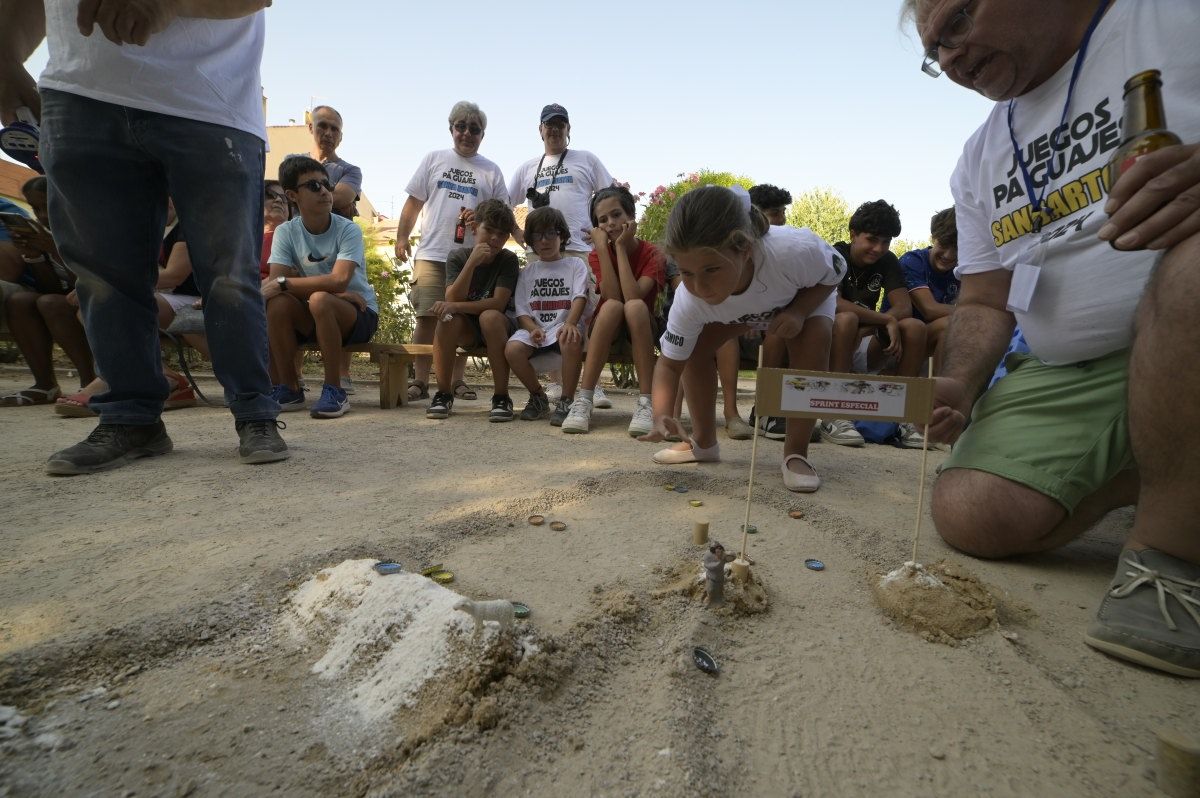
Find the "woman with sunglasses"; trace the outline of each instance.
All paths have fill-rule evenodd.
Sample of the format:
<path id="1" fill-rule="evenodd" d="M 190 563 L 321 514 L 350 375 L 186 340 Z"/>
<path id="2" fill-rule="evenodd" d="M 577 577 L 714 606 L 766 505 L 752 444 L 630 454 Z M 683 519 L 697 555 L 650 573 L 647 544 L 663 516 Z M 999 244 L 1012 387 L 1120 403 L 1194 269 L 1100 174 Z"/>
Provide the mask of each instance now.
<path id="1" fill-rule="evenodd" d="M 424 210 L 419 235 L 420 241 L 413 267 L 414 284 L 409 296 L 417 317 L 412 343 L 432 344 L 437 319 L 432 307 L 445 299 L 445 268 L 447 256 L 452 249 L 474 246 L 473 211 L 478 204 L 491 198 L 510 203 L 502 172 L 498 166 L 478 153 L 487 125 L 487 115 L 474 103 L 461 100 L 452 107 L 448 119 L 453 145 L 451 149 L 434 151 L 425 156 L 405 188 L 409 196 L 403 207 L 397 229 L 395 255 L 403 263 L 412 256 L 410 237 L 420 212 Z M 431 357 L 416 357 L 414 380 L 408 385 L 408 400 L 413 401 L 427 397 Z M 458 357 L 455 362 L 453 387 L 456 399 L 474 400 L 478 395 L 462 380 L 466 357 Z"/>
<path id="2" fill-rule="evenodd" d="M 292 218 L 292 210 L 282 186 L 278 180 L 268 179 L 264 183 L 263 230 L 263 242 L 260 261 L 260 279 L 265 280 L 269 273 L 268 263 L 275 229 L 281 224 Z"/>
<path id="3" fill-rule="evenodd" d="M 552 102 L 542 108 L 538 130 L 544 151 L 517 168 L 509 183 L 509 195 L 517 205 L 525 204 L 531 209 L 547 206 L 555 208 L 565 217 L 571 237 L 566 243 L 566 254 L 587 261 L 591 251 L 590 233 L 593 227 L 590 215 L 590 202 L 594 193 L 615 184 L 612 176 L 597 156 L 587 151 L 569 148 L 571 128 L 567 108 Z M 553 370 L 547 392 L 553 402 L 562 395 L 561 375 Z M 595 390 L 595 407 L 604 408 L 613 406 L 598 384 Z M 530 251 L 529 260 L 537 260 L 536 251 Z M 588 311 L 594 309 L 594 297 Z M 523 242 L 518 231 L 518 241 Z"/>

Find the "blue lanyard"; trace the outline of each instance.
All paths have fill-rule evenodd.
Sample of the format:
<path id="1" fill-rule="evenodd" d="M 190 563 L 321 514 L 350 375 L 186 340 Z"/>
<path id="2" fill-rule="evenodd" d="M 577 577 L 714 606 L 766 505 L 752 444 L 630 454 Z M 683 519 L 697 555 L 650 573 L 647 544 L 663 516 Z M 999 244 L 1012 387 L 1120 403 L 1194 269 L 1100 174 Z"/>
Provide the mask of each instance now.
<path id="1" fill-rule="evenodd" d="M 1035 194 L 1035 189 L 1028 166 L 1024 159 L 1016 137 L 1013 122 L 1016 103 L 1016 97 L 1009 101 L 1007 111 L 1007 124 L 1015 156 L 1021 172 L 1026 191 L 1031 203 L 1033 227 L 1034 232 L 1040 232 L 1042 225 L 1041 208 L 1050 182 L 1048 177 L 1040 192 Z M 1100 0 L 1098 7 L 1091 20 L 1077 52 L 1059 125 L 1060 128 L 1067 120 L 1073 94 L 1086 54 L 1089 42 L 1110 0 Z"/>

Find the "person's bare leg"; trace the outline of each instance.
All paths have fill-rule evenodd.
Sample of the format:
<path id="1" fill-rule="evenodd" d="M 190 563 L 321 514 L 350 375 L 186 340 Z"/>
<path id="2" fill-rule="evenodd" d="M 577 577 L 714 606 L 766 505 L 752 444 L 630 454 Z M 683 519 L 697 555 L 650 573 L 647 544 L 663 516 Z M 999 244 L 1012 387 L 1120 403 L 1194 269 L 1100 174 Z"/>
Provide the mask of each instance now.
<path id="1" fill-rule="evenodd" d="M 926 348 L 926 325 L 922 322 L 912 318 L 906 318 L 899 321 L 902 352 L 897 368 L 898 375 L 909 377 L 924 376 L 921 372 L 921 367 L 927 357 Z"/>
<path id="2" fill-rule="evenodd" d="M 853 356 L 859 344 L 860 336 L 858 317 L 854 313 L 848 312 L 836 313 L 833 324 L 830 354 L 830 370 L 836 372 L 847 373 L 851 371 Z"/>
<path id="3" fill-rule="evenodd" d="M 65 295 L 55 294 L 43 294 L 38 297 L 37 306 L 42 318 L 54 341 L 60 346 L 76 368 L 81 388 L 94 380 L 96 376 L 91 351 L 86 338 L 86 333 L 78 318 L 75 308 L 68 303 Z"/>
<path id="4" fill-rule="evenodd" d="M 357 310 L 351 302 L 324 291 L 319 291 L 310 295 L 308 303 L 309 312 L 312 316 L 316 339 L 321 351 L 324 371 L 324 384 L 339 387 L 342 368 L 343 341 L 352 329 L 357 319 Z"/>
<path id="5" fill-rule="evenodd" d="M 927 325 L 926 351 L 933 359 L 934 375 L 940 375 L 943 355 L 945 333 L 948 327 L 951 316 L 944 316 Z"/>
<path id="6" fill-rule="evenodd" d="M 486 310 L 480 316 L 480 328 L 487 348 L 489 363 L 493 377 L 494 394 L 507 396 L 509 384 L 509 367 L 505 353 L 505 348 L 508 338 L 508 323 L 504 313 L 494 310 Z"/>
<path id="7" fill-rule="evenodd" d="M 290 295 L 278 294 L 267 300 L 266 310 L 269 346 L 271 360 L 275 365 L 281 383 L 294 391 L 298 390 L 299 373 L 294 363 L 298 348 L 296 333 L 298 329 L 312 330 L 311 317 L 298 300 Z"/>
<path id="8" fill-rule="evenodd" d="M 609 356 L 612 343 L 625 319 L 624 303 L 618 300 L 607 300 L 602 304 L 595 317 L 589 338 L 586 362 L 583 369 L 582 380 L 579 387 L 586 390 L 594 390 Z M 559 379 L 563 379 L 567 371 L 565 367 L 559 371 Z"/>
<path id="9" fill-rule="evenodd" d="M 720 346 L 728 340 L 733 339 L 746 329 L 745 325 L 708 324 L 704 327 L 687 362 L 682 375 L 683 392 L 686 397 L 691 421 L 691 436 L 696 446 L 703 449 L 716 446 L 715 407 L 714 399 L 717 386 L 716 353 Z M 684 450 L 690 447 L 684 441 L 672 448 Z"/>
<path id="10" fill-rule="evenodd" d="M 21 292 L 10 295 L 6 301 L 6 313 L 9 329 L 34 378 L 34 387 L 41 390 L 49 390 L 58 386 L 53 367 L 52 356 L 53 341 L 51 333 L 38 309 L 39 295 L 31 292 Z"/>
<path id="11" fill-rule="evenodd" d="M 582 362 L 582 341 L 565 342 L 560 342 L 560 350 L 562 357 L 562 364 L 561 368 L 563 377 L 562 399 L 569 401 L 573 399 L 578 383 Z"/>
<path id="12" fill-rule="evenodd" d="M 542 393 L 543 389 L 530 362 L 534 349 L 528 345 L 517 341 L 509 341 L 505 348 L 505 356 L 511 370 L 518 378 L 531 395 Z"/>
<path id="13" fill-rule="evenodd" d="M 723 405 L 724 417 L 727 423 L 735 418 L 741 419 L 740 413 L 737 406 L 737 385 L 740 360 L 740 350 L 736 338 L 725 342 L 719 347 L 716 353 L 717 372 L 720 380 L 723 397 Z"/>
<path id="14" fill-rule="evenodd" d="M 1131 443 L 1141 478 L 1138 508 L 1128 546 L 1136 549 L 1151 548 L 1200 565 L 1200 429 L 1200 343 L 1195 332 L 1196 311 L 1200 306 L 1200 234 L 1195 234 L 1166 252 L 1147 286 L 1137 312 L 1129 375 L 1129 411 Z"/>
<path id="15" fill-rule="evenodd" d="M 446 393 L 452 393 L 452 384 L 453 364 L 456 357 L 456 351 L 468 328 L 465 317 L 461 314 L 454 314 L 449 321 L 439 320 L 436 326 L 433 341 L 432 367 L 437 379 L 437 390 Z"/>
<path id="16" fill-rule="evenodd" d="M 788 360 L 793 368 L 804 370 L 827 371 L 832 334 L 833 321 L 820 315 L 807 318 L 799 335 L 786 341 Z M 815 420 L 788 416 L 786 420 L 786 436 L 784 442 L 784 456 L 798 454 L 807 458 L 809 445 Z M 788 463 L 788 468 L 796 473 L 807 475 L 815 473 L 801 461 L 793 460 Z"/>
<path id="17" fill-rule="evenodd" d="M 932 495 L 932 516 L 939 535 L 951 546 L 973 556 L 984 558 L 1000 558 L 1049 550 L 1062 546 L 1092 527 L 1110 511 L 1137 502 L 1138 478 L 1135 471 L 1122 472 L 1107 485 L 1082 501 L 1071 515 L 1055 500 L 1031 488 L 987 472 L 962 468 L 944 470 L 934 484 Z"/>
<path id="18" fill-rule="evenodd" d="M 433 315 L 417 316 L 412 339 L 413 344 L 432 344 L 437 321 Z M 428 383 L 432 360 L 431 356 L 417 356 L 415 360 L 414 367 L 416 380 L 424 384 Z"/>
<path id="19" fill-rule="evenodd" d="M 643 300 L 624 303 L 624 318 L 629 334 L 633 358 L 638 380 L 639 394 L 651 395 L 654 368 L 655 364 L 653 327 L 651 312 Z"/>

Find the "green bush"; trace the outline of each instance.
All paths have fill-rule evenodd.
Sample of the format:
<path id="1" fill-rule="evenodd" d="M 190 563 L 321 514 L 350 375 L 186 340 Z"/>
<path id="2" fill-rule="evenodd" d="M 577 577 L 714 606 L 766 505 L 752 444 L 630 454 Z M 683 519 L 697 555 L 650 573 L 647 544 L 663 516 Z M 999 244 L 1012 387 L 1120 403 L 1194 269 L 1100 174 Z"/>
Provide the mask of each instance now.
<path id="1" fill-rule="evenodd" d="M 682 195 L 693 189 L 706 185 L 718 185 L 728 187 L 736 184 L 748 189 L 756 184 L 752 179 L 727 172 L 719 172 L 704 169 L 689 174 L 681 173 L 677 174 L 677 181 L 669 185 L 660 185 L 649 196 L 638 225 L 638 237 L 659 244 L 663 242 L 667 220 L 674 205 Z"/>
<path id="2" fill-rule="evenodd" d="M 357 220 L 363 232 L 366 266 L 368 278 L 376 292 L 379 306 L 379 325 L 373 341 L 380 343 L 410 343 L 415 323 L 415 314 L 413 308 L 404 298 L 410 282 L 409 272 L 394 268 L 391 259 L 380 254 L 377 248 L 381 240 L 378 230 L 367 222 Z"/>

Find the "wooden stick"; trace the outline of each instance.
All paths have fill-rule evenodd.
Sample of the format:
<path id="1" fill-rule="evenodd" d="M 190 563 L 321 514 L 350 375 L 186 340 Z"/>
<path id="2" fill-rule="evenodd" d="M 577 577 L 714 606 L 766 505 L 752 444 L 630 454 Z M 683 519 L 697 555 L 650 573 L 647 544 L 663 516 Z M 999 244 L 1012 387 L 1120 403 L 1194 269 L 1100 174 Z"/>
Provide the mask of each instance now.
<path id="1" fill-rule="evenodd" d="M 922 456 L 916 517 L 915 531 L 911 561 L 917 563 L 917 555 L 923 511 L 923 497 L 927 466 L 929 423 L 931 419 L 927 419 L 925 434 L 923 435 Z M 932 367 L 933 362 L 931 357 L 928 361 L 928 378 L 933 379 Z"/>
<path id="2" fill-rule="evenodd" d="M 751 506 L 751 500 L 755 469 L 758 434 L 761 416 L 756 416 L 753 423 L 752 454 L 746 504 L 745 518 L 743 528 L 743 534 L 740 558 L 745 561 L 748 542 L 748 534 Z M 763 344 L 759 344 L 757 369 L 755 379 L 756 388 L 755 393 L 757 406 L 757 394 L 758 382 L 763 365 Z"/>

